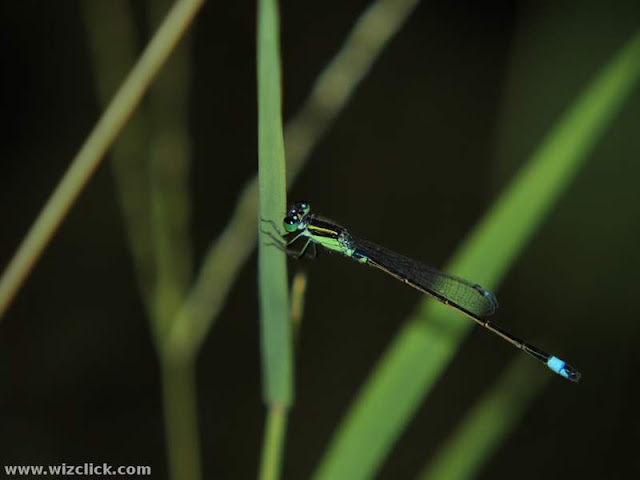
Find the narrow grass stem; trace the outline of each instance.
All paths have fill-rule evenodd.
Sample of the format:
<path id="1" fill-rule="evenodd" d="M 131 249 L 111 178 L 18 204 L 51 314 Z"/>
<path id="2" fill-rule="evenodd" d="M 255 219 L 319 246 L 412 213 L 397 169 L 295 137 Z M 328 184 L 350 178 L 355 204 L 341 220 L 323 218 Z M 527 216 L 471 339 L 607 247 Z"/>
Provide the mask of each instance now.
<path id="1" fill-rule="evenodd" d="M 292 282 L 290 297 L 291 305 L 290 309 L 291 313 L 291 321 L 295 340 L 298 336 L 304 311 L 305 299 L 308 283 L 308 278 L 306 272 L 300 269 L 295 275 Z"/>
<path id="2" fill-rule="evenodd" d="M 169 355 L 161 356 L 163 400 L 167 449 L 170 478 L 177 480 L 199 480 L 201 476 L 200 450 L 198 424 L 195 367 L 195 357 L 190 356 L 181 358 Z"/>
<path id="3" fill-rule="evenodd" d="M 281 405 L 271 405 L 268 409 L 265 426 L 263 445 L 262 457 L 260 465 L 259 480 L 276 480 L 280 478 L 283 449 L 286 435 L 287 417 L 287 408 Z"/>

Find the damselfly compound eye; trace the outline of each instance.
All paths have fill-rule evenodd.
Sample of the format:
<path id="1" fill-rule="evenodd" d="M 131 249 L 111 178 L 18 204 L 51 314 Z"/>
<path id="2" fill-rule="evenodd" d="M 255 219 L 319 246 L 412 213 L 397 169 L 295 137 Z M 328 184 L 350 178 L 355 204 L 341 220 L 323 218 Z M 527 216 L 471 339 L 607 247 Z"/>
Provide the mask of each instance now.
<path id="1" fill-rule="evenodd" d="M 299 224 L 299 220 L 297 216 L 293 215 L 295 216 L 288 216 L 284 218 L 283 222 L 283 226 L 286 231 L 291 233 L 297 230 Z"/>
<path id="2" fill-rule="evenodd" d="M 310 211 L 310 205 L 308 202 L 302 201 L 296 201 L 293 206 L 292 210 L 295 210 L 297 214 L 301 215 L 302 216 L 307 215 Z"/>

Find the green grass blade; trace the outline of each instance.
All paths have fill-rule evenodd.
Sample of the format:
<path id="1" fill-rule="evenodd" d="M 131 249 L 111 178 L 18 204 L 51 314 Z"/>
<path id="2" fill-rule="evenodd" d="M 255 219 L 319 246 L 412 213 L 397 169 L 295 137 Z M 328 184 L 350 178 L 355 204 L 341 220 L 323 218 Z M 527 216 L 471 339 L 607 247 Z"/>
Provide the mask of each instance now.
<path id="1" fill-rule="evenodd" d="M 505 190 L 456 255 L 447 270 L 462 276 L 474 279 L 490 288 L 495 288 L 577 172 L 590 151 L 632 91 L 640 73 L 640 35 L 635 35 L 602 70 L 557 123 L 523 169 Z M 380 467 L 396 440 L 455 353 L 459 344 L 472 325 L 467 319 L 432 301 L 425 301 L 400 331 L 373 372 L 333 438 L 315 474 L 315 479 L 330 480 L 371 478 Z"/>
<path id="2" fill-rule="evenodd" d="M 257 50 L 258 100 L 259 202 L 258 278 L 261 315 L 261 346 L 263 381 L 263 396 L 268 406 L 268 410 L 260 473 L 260 479 L 277 480 L 280 475 L 283 447 L 286 434 L 286 421 L 287 411 L 293 399 L 293 353 L 292 328 L 289 313 L 286 259 L 284 252 L 270 245 L 273 241 L 266 233 L 272 226 L 262 223 L 261 219 L 279 223 L 286 208 L 286 180 L 283 132 L 281 110 L 281 80 L 279 42 L 279 24 L 277 0 L 258 0 Z"/>
<path id="3" fill-rule="evenodd" d="M 262 219 L 267 219 L 279 224 L 286 209 L 286 183 L 284 149 L 281 110 L 281 82 L 279 48 L 279 31 L 277 5 L 276 0 L 259 0 L 258 5 L 258 41 L 257 45 L 258 59 L 258 109 L 259 175 L 259 214 Z M 292 340 L 289 310 L 286 259 L 284 252 L 267 244 L 274 243 L 264 232 L 270 225 L 261 226 L 259 233 L 259 281 L 261 316 L 262 356 L 265 400 L 269 403 L 288 406 L 292 399 Z"/>
<path id="4" fill-rule="evenodd" d="M 464 480 L 474 477 L 490 456 L 508 435 L 524 414 L 527 408 L 552 377 L 535 362 L 523 355 L 518 355 L 483 398 L 479 400 L 465 416 L 456 429 L 434 456 L 434 461 L 427 466 L 419 477 L 420 480 Z"/>

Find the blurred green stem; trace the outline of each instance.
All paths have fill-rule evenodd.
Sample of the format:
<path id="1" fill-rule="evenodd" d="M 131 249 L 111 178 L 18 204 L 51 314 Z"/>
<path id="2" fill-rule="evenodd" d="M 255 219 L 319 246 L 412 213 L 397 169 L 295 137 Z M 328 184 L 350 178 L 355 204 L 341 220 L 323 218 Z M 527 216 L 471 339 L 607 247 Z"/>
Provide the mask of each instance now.
<path id="1" fill-rule="evenodd" d="M 191 279 L 192 258 L 189 235 L 189 197 L 188 193 L 189 143 L 187 128 L 187 101 L 190 83 L 189 42 L 185 39 L 176 49 L 174 54 L 149 91 L 149 102 L 137 113 L 114 146 L 112 156 L 116 187 L 122 210 L 138 281 L 159 356 L 162 374 L 167 453 L 171 478 L 195 480 L 200 478 L 200 456 L 195 385 L 195 352 L 182 352 L 178 356 L 164 349 L 164 337 L 182 302 Z M 107 4 L 103 2 L 88 2 L 84 9 L 87 20 L 87 32 L 92 50 L 99 96 L 103 105 L 108 104 L 108 99 L 135 60 L 135 28 L 125 1 L 112 1 Z M 155 26 L 161 23 L 172 2 L 164 0 L 150 3 L 150 25 Z"/>
<path id="2" fill-rule="evenodd" d="M 201 478 L 201 464 L 199 438 L 197 410 L 197 390 L 195 361 L 194 357 L 185 357 L 181 358 L 162 354 L 161 360 L 163 396 L 166 438 L 170 476 L 173 480 L 196 480 Z"/>
<path id="3" fill-rule="evenodd" d="M 131 118 L 112 148 L 110 162 L 114 178 L 114 183 L 125 226 L 125 230 L 135 269 L 137 284 L 150 320 L 154 310 L 155 271 L 150 220 L 151 214 L 149 177 L 148 172 L 148 141 L 149 119 L 145 108 L 139 108 Z M 135 27 L 127 2 L 123 0 L 114 0 L 110 2 L 84 2 L 82 10 L 85 17 L 86 35 L 90 47 L 99 105 L 104 108 L 136 60 L 137 48 Z M 118 32 L 117 38 L 113 39 L 113 32 Z"/>
<path id="4" fill-rule="evenodd" d="M 517 356 L 483 398 L 476 402 L 454 431 L 439 449 L 433 457 L 433 461 L 426 466 L 418 479 L 422 480 L 463 480 L 476 477 L 480 469 L 519 422 L 534 399 L 549 382 L 553 378 L 534 361 L 524 355 Z"/>
<path id="5" fill-rule="evenodd" d="M 375 61 L 394 36 L 402 27 L 417 5 L 420 0 L 378 0 L 371 3 L 362 13 L 344 42 L 342 47 L 320 74 L 316 80 L 309 96 L 300 110 L 289 122 L 285 131 L 285 141 L 288 164 L 289 186 L 301 169 L 312 150 L 328 129 L 351 98 L 357 88 L 370 71 Z"/>
<path id="6" fill-rule="evenodd" d="M 284 443 L 286 431 L 287 417 L 287 407 L 276 405 L 272 405 L 268 407 L 263 443 L 264 447 L 262 453 L 259 476 L 259 480 L 276 480 L 280 478 Z"/>
<path id="7" fill-rule="evenodd" d="M 190 198 L 189 194 L 190 144 L 188 126 L 188 102 L 191 83 L 190 38 L 186 34 L 149 91 L 150 133 L 149 170 L 152 237 L 153 241 L 156 277 L 153 302 L 154 308 L 151 316 L 157 338 L 164 347 L 171 324 L 185 299 L 187 290 L 192 280 L 192 253 L 190 233 Z M 201 476 L 201 458 L 197 401 L 196 368 L 197 351 L 175 356 L 165 349 L 160 347 L 163 384 L 163 398 L 168 459 L 172 480 L 199 480 Z M 148 4 L 150 25 L 159 25 L 172 4 L 171 0 L 157 0 Z"/>
<path id="8" fill-rule="evenodd" d="M 190 162 L 190 143 L 188 125 L 189 94 L 191 90 L 190 36 L 186 34 L 149 91 L 149 142 L 149 167 L 152 238 L 154 247 L 156 275 L 154 299 L 155 311 L 153 316 L 159 338 L 164 340 L 177 311 L 184 300 L 192 278 L 192 253 L 190 233 L 190 205 L 189 184 Z M 171 6 L 172 0 L 156 0 L 149 4 L 150 25 L 158 25 Z"/>
<path id="9" fill-rule="evenodd" d="M 291 300 L 291 321 L 295 339 L 297 339 L 301 324 L 304 311 L 305 298 L 308 284 L 308 280 L 306 272 L 300 269 L 295 275 L 292 282 L 290 298 Z"/>
<path id="10" fill-rule="evenodd" d="M 204 0 L 178 0 L 103 114 L 87 138 L 62 179 L 50 197 L 22 242 L 0 279 L 0 320 L 3 315 L 70 208 L 98 166 L 102 158 L 132 114 L 150 83 L 190 24 Z"/>

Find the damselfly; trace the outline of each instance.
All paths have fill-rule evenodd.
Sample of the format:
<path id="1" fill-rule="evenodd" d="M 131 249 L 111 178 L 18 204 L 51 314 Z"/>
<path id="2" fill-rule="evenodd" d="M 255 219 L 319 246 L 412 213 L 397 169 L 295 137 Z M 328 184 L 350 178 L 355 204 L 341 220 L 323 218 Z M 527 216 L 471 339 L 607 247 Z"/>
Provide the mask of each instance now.
<path id="1" fill-rule="evenodd" d="M 388 274 L 464 314 L 480 325 L 533 357 L 561 376 L 575 382 L 580 379 L 580 373 L 561 359 L 521 340 L 487 319 L 497 310 L 498 304 L 494 295 L 482 286 L 443 272 L 371 242 L 355 237 L 340 225 L 311 213 L 309 202 L 297 201 L 291 208 L 282 223 L 287 233 L 283 236 L 284 246 L 280 239 L 274 238 L 289 255 L 300 257 L 320 246 L 376 268 Z M 303 242 L 302 249 L 295 251 L 288 247 L 298 241 Z"/>

